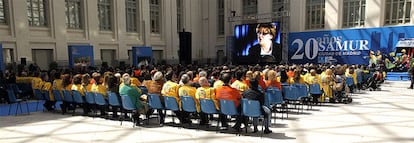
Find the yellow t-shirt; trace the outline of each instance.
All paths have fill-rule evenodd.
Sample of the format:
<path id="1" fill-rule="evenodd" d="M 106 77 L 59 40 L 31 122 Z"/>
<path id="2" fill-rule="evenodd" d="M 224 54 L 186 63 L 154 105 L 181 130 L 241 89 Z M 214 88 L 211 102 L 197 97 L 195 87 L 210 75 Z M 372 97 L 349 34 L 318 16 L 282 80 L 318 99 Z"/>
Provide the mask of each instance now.
<path id="1" fill-rule="evenodd" d="M 209 86 L 205 87 L 201 87 L 197 88 L 196 93 L 196 98 L 197 100 L 202 99 L 210 99 L 214 101 L 215 107 L 218 111 L 219 109 L 219 104 L 217 100 L 216 101 L 215 89 L 211 87 L 207 87 Z"/>
<path id="2" fill-rule="evenodd" d="M 241 93 L 249 89 L 249 86 L 245 83 L 238 80 L 237 80 L 231 84 L 231 87 L 238 89 L 240 92 Z"/>
<path id="3" fill-rule="evenodd" d="M 72 84 L 72 86 L 71 90 L 75 90 L 79 92 L 80 92 L 80 93 L 83 97 L 85 94 L 84 93 L 84 89 L 82 85 L 80 84 Z"/>
<path id="4" fill-rule="evenodd" d="M 104 86 L 101 84 L 93 84 L 91 87 L 91 91 L 96 93 L 100 93 L 105 97 L 103 98 L 107 98 L 107 91 L 105 87 L 106 86 Z"/>
<path id="5" fill-rule="evenodd" d="M 224 85 L 224 82 L 222 80 L 218 80 L 214 82 L 213 87 L 216 88 L 220 87 Z"/>
<path id="6" fill-rule="evenodd" d="M 181 96 L 192 96 L 195 101 L 196 105 L 196 109 L 199 110 L 200 106 L 199 105 L 198 99 L 197 101 L 195 96 L 196 90 L 196 88 L 188 85 L 183 85 L 185 86 L 181 86 L 178 91 L 178 95 Z M 180 108 L 181 110 L 181 107 Z"/>

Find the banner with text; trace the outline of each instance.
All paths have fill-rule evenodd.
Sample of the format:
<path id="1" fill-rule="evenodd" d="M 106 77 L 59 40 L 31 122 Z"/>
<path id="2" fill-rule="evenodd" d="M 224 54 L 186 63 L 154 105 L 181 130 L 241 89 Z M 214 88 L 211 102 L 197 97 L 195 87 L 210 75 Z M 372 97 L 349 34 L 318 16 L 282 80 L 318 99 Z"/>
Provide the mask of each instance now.
<path id="1" fill-rule="evenodd" d="M 402 38 L 414 38 L 414 26 L 399 26 L 397 27 L 367 28 L 359 29 L 338 30 L 324 31 L 303 32 L 289 33 L 289 45 L 288 54 L 289 62 L 301 64 L 306 63 L 329 63 L 352 64 L 368 64 L 369 60 L 369 52 L 378 50 L 385 54 L 388 54 L 395 51 L 398 40 Z"/>

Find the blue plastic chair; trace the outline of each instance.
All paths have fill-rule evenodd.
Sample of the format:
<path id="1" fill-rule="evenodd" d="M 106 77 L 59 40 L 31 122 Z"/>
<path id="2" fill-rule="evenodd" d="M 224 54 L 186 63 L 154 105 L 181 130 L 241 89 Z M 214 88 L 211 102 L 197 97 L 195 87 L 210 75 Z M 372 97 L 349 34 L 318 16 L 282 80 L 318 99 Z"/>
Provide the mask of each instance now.
<path id="1" fill-rule="evenodd" d="M 67 90 L 63 90 L 63 101 L 69 103 L 73 103 L 74 101 L 71 91 Z"/>
<path id="2" fill-rule="evenodd" d="M 196 105 L 194 98 L 191 96 L 180 96 L 181 104 L 182 102 L 182 107 L 183 111 L 195 113 L 193 112 L 197 112 Z"/>
<path id="3" fill-rule="evenodd" d="M 15 94 L 13 90 L 9 89 L 7 89 L 7 92 L 9 104 L 9 110 L 8 115 L 10 115 L 10 112 L 13 104 L 17 104 L 16 108 L 15 115 L 17 115 L 17 111 L 19 108 L 20 106 L 20 112 L 23 113 L 21 105 L 21 102 L 26 102 L 27 109 L 27 113 L 30 114 L 30 113 L 27 101 L 26 99 L 17 99 Z"/>
<path id="4" fill-rule="evenodd" d="M 107 103 L 102 93 L 100 93 L 96 92 L 95 94 L 94 92 L 95 98 L 95 103 L 100 106 L 106 106 L 107 104 Z"/>
<path id="5" fill-rule="evenodd" d="M 63 99 L 61 91 L 57 90 L 52 90 L 52 93 L 54 98 L 56 102 L 55 105 L 55 107 L 57 107 L 56 104 L 61 103 L 59 102 L 63 102 Z"/>
<path id="6" fill-rule="evenodd" d="M 304 84 L 295 84 L 294 86 L 298 87 L 297 88 L 297 93 L 296 91 L 297 98 L 296 96 L 297 100 L 297 105 L 301 105 L 300 106 L 303 113 L 303 106 L 306 105 L 308 106 L 308 110 L 310 108 L 312 108 L 310 102 L 309 94 L 307 86 Z M 300 110 L 299 108 L 298 110 Z"/>
<path id="7" fill-rule="evenodd" d="M 148 94 L 148 104 L 151 109 L 157 109 L 162 112 L 164 111 L 162 111 L 164 108 L 162 104 L 161 99 L 161 98 L 159 94 Z M 161 118 L 162 117 L 158 116 L 158 122 L 161 119 Z M 147 121 L 147 124 L 149 124 L 149 118 Z M 161 114 L 157 114 L 159 115 Z"/>
<path id="8" fill-rule="evenodd" d="M 51 93 L 47 90 L 43 90 L 42 92 L 44 95 L 46 101 L 51 101 L 50 94 Z"/>
<path id="9" fill-rule="evenodd" d="M 227 116 L 239 116 L 239 113 L 236 108 L 235 103 L 231 100 L 227 100 L 221 99 L 219 100 L 220 106 L 220 113 Z"/>
<path id="10" fill-rule="evenodd" d="M 260 102 L 256 100 L 254 100 L 242 99 L 241 103 L 242 109 L 242 115 L 247 117 L 258 118 L 262 115 L 261 110 Z M 264 128 L 262 123 L 262 125 L 262 134 Z M 245 130 L 247 134 L 247 126 L 245 129 Z"/>
<path id="11" fill-rule="evenodd" d="M 148 94 L 148 99 L 149 107 L 152 109 L 164 109 L 164 108 L 161 101 L 160 96 L 161 95 L 155 94 Z"/>
<path id="12" fill-rule="evenodd" d="M 297 99 L 298 95 L 297 97 L 298 92 L 298 88 L 297 87 L 293 85 L 288 85 L 290 86 L 282 86 L 282 92 L 284 95 L 284 99 L 287 103 L 287 105 L 292 104 L 294 105 L 298 98 Z M 285 108 L 290 108 L 288 107 L 287 107 Z M 296 108 L 296 105 L 295 106 Z M 288 119 L 288 116 L 287 117 Z"/>
<path id="13" fill-rule="evenodd" d="M 147 94 L 148 92 L 148 90 L 146 86 L 139 86 L 137 87 L 141 90 L 142 94 Z"/>
<path id="14" fill-rule="evenodd" d="M 57 90 L 52 90 L 53 95 L 55 100 L 55 101 L 59 102 L 57 101 L 62 102 L 63 100 L 63 99 L 61 91 Z"/>
<path id="15" fill-rule="evenodd" d="M 107 92 L 108 100 L 108 104 L 111 106 L 115 107 L 119 107 L 121 106 L 121 102 L 120 104 L 118 96 L 115 92 L 111 92 L 109 91 Z"/>
<path id="16" fill-rule="evenodd" d="M 100 111 L 107 112 L 105 111 L 107 104 L 108 106 L 108 104 L 104 97 L 102 93 L 96 92 L 94 93 L 95 97 L 95 101 L 96 105 L 98 105 L 100 109 L 103 109 Z M 101 116 L 104 114 L 100 113 L 102 114 Z"/>
<path id="17" fill-rule="evenodd" d="M 127 112 L 131 113 L 138 108 L 136 108 L 136 107 L 129 96 L 127 95 L 121 95 L 122 108 L 123 108 L 125 113 Z M 135 120 L 133 120 L 133 126 L 134 128 L 137 121 Z M 122 121 L 124 120 L 121 120 L 121 124 L 122 126 Z"/>
<path id="18" fill-rule="evenodd" d="M 200 99 L 200 104 L 201 112 L 208 114 L 217 114 L 218 112 L 216 108 L 215 107 L 214 101 L 211 99 Z"/>
<path id="19" fill-rule="evenodd" d="M 358 74 L 357 73 L 357 77 L 356 75 L 358 89 L 360 91 L 362 87 L 363 78 L 362 77 L 362 73 Z"/>
<path id="20" fill-rule="evenodd" d="M 107 91 L 108 103 L 112 108 L 114 111 L 114 108 L 119 108 L 123 109 L 121 107 L 121 104 L 117 94 L 115 92 Z M 122 111 L 121 109 L 121 114 L 122 112 Z M 121 117 L 120 115 L 119 118 Z M 114 113 L 115 115 L 115 112 Z"/>
<path id="21" fill-rule="evenodd" d="M 288 111 L 287 113 L 288 108 L 283 108 L 287 106 L 283 106 L 285 102 L 284 103 L 283 97 L 281 92 L 278 88 L 274 87 L 270 87 L 272 88 L 267 88 L 264 94 L 265 94 L 265 106 L 269 107 L 271 110 L 273 105 L 273 111 L 276 111 L 277 105 L 280 105 L 280 108 L 284 110 L 284 113 L 288 114 Z M 282 115 L 282 120 L 283 118 L 283 113 Z M 275 113 L 277 112 L 273 112 Z"/>
<path id="22" fill-rule="evenodd" d="M 86 103 L 91 104 L 91 105 L 96 104 L 95 101 L 95 94 L 92 92 L 85 92 L 85 99 Z"/>
<path id="23" fill-rule="evenodd" d="M 309 92 L 313 99 L 314 98 L 318 98 L 324 94 L 324 93 L 321 89 L 319 84 L 310 84 L 309 87 Z M 315 100 L 315 99 L 312 100 L 317 101 L 318 99 Z M 318 103 L 320 102 L 316 102 L 316 104 Z"/>
<path id="24" fill-rule="evenodd" d="M 65 105 L 67 106 L 62 108 L 61 106 L 62 112 L 63 115 L 64 113 L 64 108 L 69 109 L 69 105 L 74 103 L 74 99 L 71 91 L 69 90 L 62 90 L 63 94 L 63 105 Z M 75 110 L 76 106 L 75 106 L 73 110 Z"/>
<path id="25" fill-rule="evenodd" d="M 92 92 L 84 92 L 85 96 L 85 102 L 90 105 L 93 105 L 94 109 L 93 110 L 94 113 L 96 113 L 95 108 L 94 104 L 95 105 L 96 105 L 95 98 L 95 94 Z"/>
<path id="26" fill-rule="evenodd" d="M 36 111 L 38 111 L 39 102 L 40 103 L 42 102 L 40 101 L 45 101 L 45 97 L 43 95 L 42 91 L 39 89 L 34 89 L 34 93 L 37 100 L 38 100 L 36 106 Z"/>
<path id="27" fill-rule="evenodd" d="M 297 87 L 292 85 L 288 86 L 282 86 L 282 91 L 284 95 L 285 100 L 292 101 L 298 100 L 297 99 Z"/>
<path id="28" fill-rule="evenodd" d="M 349 87 L 354 86 L 354 82 L 352 77 L 346 77 L 346 85 Z"/>
<path id="29" fill-rule="evenodd" d="M 84 106 L 84 103 L 86 103 L 82 97 L 81 93 L 79 91 L 73 90 L 72 91 L 73 98 L 73 102 L 75 105 L 76 103 L 75 108 L 73 111 L 73 115 L 75 115 L 76 107 L 76 105 L 78 105 L 82 107 Z"/>
<path id="30" fill-rule="evenodd" d="M 179 111 L 180 109 L 177 101 L 175 97 L 169 96 L 163 96 L 165 105 L 165 109 L 168 110 L 175 111 Z M 174 116 L 173 117 L 173 123 L 175 123 Z"/>
<path id="31" fill-rule="evenodd" d="M 51 101 L 50 95 L 50 91 L 46 90 L 41 91 L 43 92 L 45 99 L 45 101 Z M 51 105 L 54 106 L 55 109 L 55 105 Z"/>

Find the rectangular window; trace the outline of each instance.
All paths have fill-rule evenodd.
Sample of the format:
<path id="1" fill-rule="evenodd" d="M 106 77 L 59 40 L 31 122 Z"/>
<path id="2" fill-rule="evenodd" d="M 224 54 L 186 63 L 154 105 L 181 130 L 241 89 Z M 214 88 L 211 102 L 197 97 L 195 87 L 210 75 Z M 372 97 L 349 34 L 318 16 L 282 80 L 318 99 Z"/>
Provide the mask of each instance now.
<path id="1" fill-rule="evenodd" d="M 0 0 L 0 25 L 4 25 L 8 24 L 8 7 L 7 0 Z"/>
<path id="2" fill-rule="evenodd" d="M 153 33 L 160 34 L 161 30 L 161 17 L 160 13 L 161 9 L 161 1 L 159 0 L 150 0 L 150 22 L 151 32 Z"/>
<path id="3" fill-rule="evenodd" d="M 47 19 L 46 15 L 47 11 L 47 0 L 27 0 L 27 10 L 29 25 L 32 26 L 43 27 L 47 27 Z"/>
<path id="4" fill-rule="evenodd" d="M 224 35 L 225 31 L 225 23 L 224 19 L 225 21 L 224 8 L 225 8 L 224 5 L 224 0 L 217 0 L 218 2 L 218 35 Z"/>
<path id="5" fill-rule="evenodd" d="M 67 28 L 72 29 L 80 29 L 82 28 L 81 21 L 81 4 L 80 0 L 65 0 L 66 22 L 66 24 Z"/>
<path id="6" fill-rule="evenodd" d="M 180 31 L 185 27 L 182 25 L 184 25 L 183 20 L 184 22 L 183 17 L 183 0 L 178 0 L 176 1 L 177 11 L 177 30 Z"/>
<path id="7" fill-rule="evenodd" d="M 138 5 L 136 0 L 126 0 L 126 28 L 127 32 L 138 32 L 138 15 L 137 11 L 138 13 L 137 7 L 138 9 Z"/>
<path id="8" fill-rule="evenodd" d="M 284 11 L 284 7 L 287 2 L 288 4 L 287 0 L 272 0 L 272 12 L 275 13 L 281 12 Z M 279 15 L 273 14 L 273 21 L 283 21 L 282 16 L 283 15 Z"/>
<path id="9" fill-rule="evenodd" d="M 306 3 L 306 21 L 305 26 L 306 24 L 306 29 L 323 29 L 325 25 L 325 0 L 307 0 Z"/>
<path id="10" fill-rule="evenodd" d="M 363 26 L 365 23 L 365 14 L 366 0 L 344 0 L 343 3 L 343 21 L 342 26 L 345 27 L 356 27 Z"/>
<path id="11" fill-rule="evenodd" d="M 241 1 L 243 2 L 243 15 L 256 15 L 257 13 L 257 0 L 245 0 Z"/>
<path id="12" fill-rule="evenodd" d="M 410 23 L 411 11 L 411 0 L 386 0 L 386 9 L 385 14 L 386 12 L 385 19 L 385 25 L 390 25 L 403 24 Z"/>
<path id="13" fill-rule="evenodd" d="M 110 31 L 112 30 L 112 26 L 111 5 L 112 5 L 111 0 L 98 0 L 98 10 L 99 24 L 100 30 L 105 31 Z"/>

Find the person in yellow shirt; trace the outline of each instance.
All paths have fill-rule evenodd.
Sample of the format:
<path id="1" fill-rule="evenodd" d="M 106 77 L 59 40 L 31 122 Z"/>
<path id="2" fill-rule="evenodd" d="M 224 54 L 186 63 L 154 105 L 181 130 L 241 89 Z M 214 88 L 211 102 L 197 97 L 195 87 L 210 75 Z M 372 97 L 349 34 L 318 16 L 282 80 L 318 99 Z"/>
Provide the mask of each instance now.
<path id="1" fill-rule="evenodd" d="M 95 83 L 91 85 L 91 92 L 95 93 L 99 93 L 103 95 L 104 98 L 107 99 L 107 92 L 106 88 L 103 84 L 102 81 L 103 83 L 102 77 L 101 79 L 101 74 L 97 73 L 99 74 L 94 74 L 94 76 L 92 77 L 95 81 Z M 100 107 L 100 116 L 102 117 L 108 114 L 104 111 L 106 111 L 106 107 Z"/>
<path id="2" fill-rule="evenodd" d="M 237 80 L 231 84 L 231 87 L 235 88 L 240 91 L 241 94 L 245 91 L 249 89 L 249 86 L 245 83 L 243 81 L 244 76 L 244 72 L 243 72 L 239 70 L 236 73 L 236 78 Z"/>
<path id="3" fill-rule="evenodd" d="M 353 79 L 353 81 L 354 85 L 352 87 L 348 87 L 350 88 L 350 92 L 353 92 L 353 89 L 356 87 L 357 83 L 357 75 L 355 71 L 355 68 L 351 66 L 347 68 L 345 74 L 346 77 L 349 77 Z"/>
<path id="4" fill-rule="evenodd" d="M 181 77 L 181 81 L 184 85 L 179 88 L 178 93 L 179 96 L 192 96 L 195 101 L 196 106 L 195 104 L 197 110 L 199 110 L 200 106 L 198 101 L 195 96 L 196 88 L 191 86 L 190 85 L 191 81 L 190 83 L 191 78 L 186 74 L 183 74 Z M 183 117 L 182 123 L 191 123 L 190 117 L 189 119 L 188 117 L 189 113 L 185 112 L 183 112 Z"/>
<path id="5" fill-rule="evenodd" d="M 320 101 L 323 102 L 324 102 L 326 97 L 331 98 L 333 97 L 333 91 L 332 86 L 335 86 L 335 76 L 332 70 L 333 69 L 326 69 L 326 70 L 321 78 L 322 83 L 321 86 L 324 92 L 323 96 L 320 97 Z"/>
<path id="6" fill-rule="evenodd" d="M 65 74 L 63 75 L 62 76 L 62 84 L 63 90 L 66 90 L 71 91 L 72 89 L 72 78 L 70 74 Z"/>
<path id="7" fill-rule="evenodd" d="M 301 75 L 301 73 L 299 69 L 295 69 L 293 75 L 294 76 L 289 79 L 289 84 L 304 84 L 305 82 L 303 75 Z"/>
<path id="8" fill-rule="evenodd" d="M 46 100 L 44 104 L 42 105 L 49 111 L 50 111 L 54 110 L 53 106 L 54 106 L 56 102 L 55 102 L 52 92 L 52 85 L 49 81 L 49 77 L 47 73 L 46 72 L 42 72 L 40 75 L 40 77 L 42 80 L 42 86 L 40 90 L 45 94 L 43 95 L 47 95 L 45 93 L 47 92 L 49 96 L 49 99 L 51 100 Z"/>
<path id="9" fill-rule="evenodd" d="M 103 81 L 101 77 L 101 74 L 97 73 L 99 74 L 94 74 L 94 76 L 92 77 L 95 81 L 94 85 L 93 83 L 90 88 L 91 88 L 90 91 L 96 93 L 100 93 L 105 97 L 103 98 L 107 99 L 107 92 L 106 88 L 103 84 Z M 86 91 L 88 91 L 87 88 Z"/>
<path id="10" fill-rule="evenodd" d="M 221 74 L 219 78 L 220 79 L 218 79 L 213 83 L 213 87 L 216 88 L 220 87 L 224 85 L 224 83 L 221 79 Z"/>
<path id="11" fill-rule="evenodd" d="M 62 89 L 63 90 L 67 91 L 71 93 L 72 85 L 72 79 L 70 74 L 64 74 L 60 77 L 62 77 L 61 85 Z M 71 104 L 65 101 L 63 101 L 63 103 L 59 106 L 61 106 L 62 114 L 66 113 L 67 109 L 72 106 Z M 58 87 L 57 85 L 56 87 Z M 63 97 L 63 94 L 62 95 Z"/>
<path id="12" fill-rule="evenodd" d="M 71 89 L 72 90 L 78 91 L 83 97 L 85 95 L 84 92 L 85 91 L 82 85 L 82 75 L 80 74 L 76 74 L 73 78 L 73 83 Z"/>
<path id="13" fill-rule="evenodd" d="M 167 82 L 164 83 L 162 88 L 161 91 L 162 96 L 170 96 L 175 98 L 180 109 L 181 109 L 181 103 L 178 92 L 179 92 L 180 85 L 177 83 L 173 81 L 173 79 L 175 76 L 175 75 L 174 71 L 170 70 L 164 76 L 167 81 Z M 187 115 L 181 111 L 174 111 L 174 112 L 179 119 L 181 123 L 182 122 L 184 121 L 183 116 Z"/>
<path id="14" fill-rule="evenodd" d="M 86 92 L 91 92 L 92 90 L 92 86 L 91 81 L 90 83 L 91 79 L 90 75 L 86 73 L 87 74 L 83 74 L 82 77 L 82 85 Z"/>
<path id="15" fill-rule="evenodd" d="M 214 88 L 210 87 L 210 85 L 206 77 L 200 77 L 198 80 L 198 81 L 201 87 L 197 88 L 195 95 L 196 97 L 196 100 L 205 99 L 209 99 L 213 100 L 216 109 L 219 110 L 219 105 L 218 101 L 215 96 L 215 92 Z M 208 124 L 208 116 L 205 114 L 199 111 L 197 111 L 201 113 L 200 114 L 201 120 L 200 125 L 204 125 Z"/>
<path id="16" fill-rule="evenodd" d="M 319 74 L 317 74 L 315 69 L 311 69 L 309 73 L 304 77 L 306 77 L 305 79 L 305 83 L 308 85 L 313 84 L 317 84 L 321 85 L 322 81 L 321 82 L 321 78 Z"/>
<path id="17" fill-rule="evenodd" d="M 38 72 L 34 72 L 32 79 L 31 77 L 32 81 L 32 89 L 40 89 L 41 91 L 43 84 L 42 80 L 39 76 L 40 73 Z"/>

